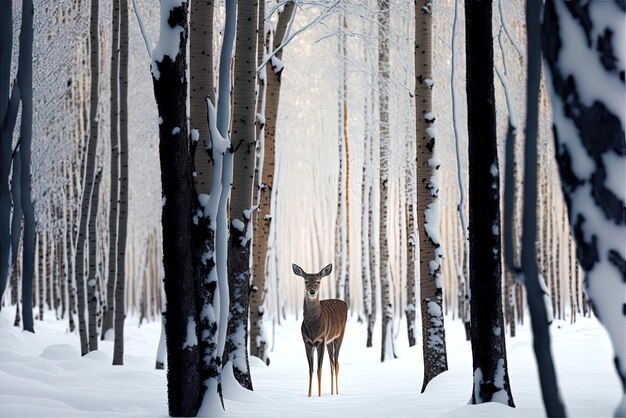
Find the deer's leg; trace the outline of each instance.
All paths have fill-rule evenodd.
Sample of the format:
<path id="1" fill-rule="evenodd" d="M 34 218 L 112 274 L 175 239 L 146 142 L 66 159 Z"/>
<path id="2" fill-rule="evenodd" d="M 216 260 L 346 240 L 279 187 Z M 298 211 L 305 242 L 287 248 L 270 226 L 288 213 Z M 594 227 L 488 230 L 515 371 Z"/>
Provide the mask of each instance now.
<path id="1" fill-rule="evenodd" d="M 309 366 L 309 380 L 308 393 L 308 397 L 311 397 L 312 384 L 313 366 L 313 356 L 314 346 L 311 344 L 305 342 L 305 349 L 308 362 Z"/>
<path id="2" fill-rule="evenodd" d="M 326 347 L 328 352 L 330 365 L 331 388 L 331 395 L 335 394 L 334 393 L 334 378 L 335 372 L 334 374 L 335 367 L 334 369 L 335 362 L 334 343 L 330 342 Z"/>
<path id="3" fill-rule="evenodd" d="M 324 345 L 323 341 L 316 346 L 317 350 L 318 362 L 317 370 L 318 382 L 318 396 L 322 397 L 321 396 L 321 381 L 322 369 L 324 354 Z"/>
<path id="4" fill-rule="evenodd" d="M 335 341 L 333 341 L 334 346 L 335 362 L 334 366 L 335 376 L 335 393 L 338 394 L 338 378 L 339 364 L 338 360 L 340 349 L 344 335 L 345 327 L 341 334 Z"/>

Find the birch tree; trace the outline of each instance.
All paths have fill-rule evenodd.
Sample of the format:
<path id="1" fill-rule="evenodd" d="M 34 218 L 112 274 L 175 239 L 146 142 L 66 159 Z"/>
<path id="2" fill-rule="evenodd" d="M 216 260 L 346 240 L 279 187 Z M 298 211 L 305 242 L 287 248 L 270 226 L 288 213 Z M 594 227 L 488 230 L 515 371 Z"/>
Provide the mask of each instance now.
<path id="1" fill-rule="evenodd" d="M 546 2 L 542 26 L 542 48 L 547 69 L 547 84 L 552 105 L 554 142 L 564 198 L 567 205 L 570 228 L 576 242 L 578 260 L 585 273 L 585 286 L 593 311 L 607 330 L 614 349 L 614 362 L 622 390 L 622 399 L 615 412 L 615 416 L 626 416 L 626 315 L 624 311 L 624 302 L 626 262 L 626 218 L 624 188 L 624 174 L 626 170 L 626 155 L 624 101 L 625 96 L 623 51 L 626 7 L 623 2 L 592 2 L 584 4 L 550 0 Z"/>
<path id="2" fill-rule="evenodd" d="M 206 150 L 210 145 L 210 135 L 207 120 L 205 98 L 209 97 L 214 103 L 215 97 L 213 62 L 213 25 L 214 5 L 212 0 L 191 1 L 189 49 L 189 63 L 190 85 L 189 93 L 190 101 L 190 131 L 196 130 L 198 134 L 198 143 L 202 151 Z M 206 152 L 196 152 L 194 157 L 195 181 L 197 193 L 209 194 L 211 181 L 210 155 Z"/>
<path id="3" fill-rule="evenodd" d="M 77 243 L 75 268 L 78 294 L 77 298 L 79 319 L 79 333 L 81 341 L 81 354 L 84 355 L 91 351 L 88 339 L 88 329 L 89 325 L 84 319 L 84 311 L 90 300 L 85 301 L 85 254 L 88 219 L 96 177 L 95 168 L 95 163 L 98 135 L 98 120 L 97 116 L 99 83 L 99 36 L 98 31 L 99 9 L 99 0 L 91 0 L 89 52 L 90 50 L 90 65 L 89 128 L 87 143 L 87 148 L 84 165 L 85 169 L 84 182 L 81 201 L 80 220 Z"/>
<path id="4" fill-rule="evenodd" d="M 113 331 L 113 322 L 115 306 L 115 283 L 117 275 L 117 240 L 119 216 L 119 184 L 120 180 L 119 161 L 120 146 L 119 141 L 119 56 L 120 52 L 119 43 L 120 21 L 120 0 L 112 0 L 111 39 L 111 53 L 110 88 L 111 92 L 109 120 L 110 126 L 110 188 L 108 229 L 109 233 L 108 272 L 106 283 L 106 297 L 101 337 L 104 341 Z"/>
<path id="5" fill-rule="evenodd" d="M 440 212 L 438 199 L 439 189 L 438 170 L 440 166 L 436 151 L 436 132 L 434 126 L 435 118 L 432 107 L 432 3 L 428 1 L 415 0 L 415 87 L 416 117 L 417 181 L 417 206 L 418 220 L 422 220 L 422 226 L 419 230 L 420 241 L 419 245 L 420 291 L 424 369 L 422 392 L 424 392 L 430 380 L 447 370 L 447 355 L 446 351 L 443 306 L 442 280 L 441 276 L 443 253 L 440 237 Z"/>
<path id="6" fill-rule="evenodd" d="M 473 387 L 471 403 L 476 404 L 493 401 L 514 406 L 508 376 L 502 307 L 500 244 L 499 174 L 496 141 L 495 101 L 493 79 L 493 40 L 491 27 L 492 11 L 492 1 L 466 0 L 466 66 L 469 149 L 469 183 L 470 281 L 471 336 L 473 367 Z"/>
<path id="7" fill-rule="evenodd" d="M 113 365 L 123 365 L 124 349 L 124 322 L 126 313 L 124 301 L 126 277 L 126 265 L 129 194 L 129 152 L 128 111 L 128 77 L 129 55 L 129 13 L 128 0 L 121 0 L 120 15 L 120 59 L 119 82 L 119 155 L 120 159 L 119 210 L 116 263 L 115 305 Z"/>
<path id="8" fill-rule="evenodd" d="M 339 31 L 338 54 L 340 71 L 340 76 L 338 92 L 338 155 L 339 159 L 336 224 L 335 229 L 335 265 L 337 266 L 336 297 L 346 301 L 349 305 L 349 285 L 348 281 L 349 267 L 349 158 L 347 123 L 348 118 L 347 87 L 347 34 L 348 27 L 345 8 L 339 16 Z"/>
<path id="9" fill-rule="evenodd" d="M 250 287 L 250 248 L 252 236 L 252 227 L 251 223 L 256 140 L 255 114 L 256 88 L 256 55 L 258 3 L 248 1 L 239 3 L 237 14 L 237 34 L 235 46 L 234 84 L 233 95 L 233 117 L 231 139 L 231 147 L 234 154 L 232 187 L 231 191 L 228 251 L 228 266 L 230 301 L 230 308 L 225 355 L 232 364 L 235 378 L 244 387 L 252 391 L 252 385 L 248 361 L 248 320 Z"/>
<path id="10" fill-rule="evenodd" d="M 379 91 L 379 110 L 380 124 L 379 128 L 380 144 L 380 172 L 379 176 L 380 198 L 380 222 L 379 226 L 380 258 L 380 275 L 381 291 L 382 323 L 381 362 L 395 357 L 395 352 L 393 340 L 393 308 L 392 287 L 389 260 L 388 234 L 389 196 L 389 148 L 390 144 L 389 113 L 390 72 L 389 67 L 389 27 L 390 5 L 389 0 L 378 0 L 378 7 L 379 11 L 378 20 L 379 25 L 378 32 L 379 47 L 378 51 Z"/>
<path id="11" fill-rule="evenodd" d="M 94 351 L 98 349 L 98 338 L 97 311 L 99 303 L 99 299 L 97 293 L 97 286 L 99 278 L 97 267 L 96 255 L 98 250 L 98 235 L 96 227 L 96 223 L 99 205 L 99 194 L 102 172 L 102 166 L 96 168 L 94 183 L 92 191 L 92 201 L 90 205 L 88 223 L 89 251 L 88 272 L 86 280 L 87 292 L 88 323 L 87 327 L 88 333 L 88 343 L 89 351 Z M 45 244 L 43 244 L 41 249 L 45 248 Z"/>
<path id="12" fill-rule="evenodd" d="M 32 291 L 35 250 L 35 218 L 31 192 L 31 151 L 33 116 L 32 78 L 33 24 L 34 9 L 32 0 L 24 0 L 22 4 L 22 19 L 20 35 L 17 79 L 12 88 L 10 100 L 8 99 L 12 42 L 12 1 L 5 5 L 9 10 L 2 13 L 2 28 L 0 34 L 0 86 L 3 91 L 0 95 L 0 196 L 0 227 L 8 233 L 9 229 L 8 217 L 4 225 L 4 204 L 8 208 L 11 200 L 8 194 L 8 170 L 10 170 L 12 153 L 11 151 L 13 132 L 17 118 L 19 102 L 22 107 L 18 148 L 13 156 L 14 174 L 19 174 L 12 183 L 15 198 L 19 197 L 19 202 L 14 201 L 14 206 L 20 210 L 14 212 L 13 225 L 18 224 L 22 217 L 24 221 L 22 263 L 22 319 L 23 329 L 34 333 Z M 0 247 L 0 252 L 7 251 L 6 260 L 2 259 L 6 254 L 0 254 L 0 300 L 4 292 L 8 278 L 10 260 L 16 258 L 19 240 L 19 231 L 14 227 L 11 235 L 0 235 L 0 239 L 7 247 Z M 10 255 L 9 239 L 12 239 L 14 255 Z"/>
<path id="13" fill-rule="evenodd" d="M 263 135 L 263 157 L 259 187 L 258 207 L 254 215 L 253 271 L 253 287 L 257 290 L 251 294 L 250 319 L 250 338 L 254 345 L 251 349 L 252 353 L 263 359 L 263 351 L 266 347 L 264 339 L 258 337 L 264 335 L 262 328 L 262 320 L 265 309 L 265 284 L 268 267 L 268 251 L 272 218 L 272 192 L 274 185 L 275 167 L 276 125 L 280 99 L 281 83 L 281 76 L 284 69 L 282 44 L 284 40 L 288 25 L 292 20 L 295 10 L 295 5 L 294 1 L 288 1 L 279 13 L 276 27 L 271 35 L 273 57 L 269 60 L 270 67 L 266 67 L 266 102 L 262 120 L 264 124 Z"/>

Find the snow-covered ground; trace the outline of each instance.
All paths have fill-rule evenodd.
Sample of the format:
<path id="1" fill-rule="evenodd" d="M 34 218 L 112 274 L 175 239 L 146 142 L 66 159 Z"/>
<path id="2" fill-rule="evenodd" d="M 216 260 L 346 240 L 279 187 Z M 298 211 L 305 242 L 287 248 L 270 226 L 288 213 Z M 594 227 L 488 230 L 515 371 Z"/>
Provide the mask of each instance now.
<path id="1" fill-rule="evenodd" d="M 330 396 L 330 375 L 327 355 L 322 378 L 322 397 L 307 398 L 308 370 L 298 322 L 293 319 L 276 328 L 276 342 L 269 367 L 251 358 L 254 392 L 250 393 L 238 387 L 232 379 L 225 379 L 226 416 L 437 416 L 460 417 L 512 416 L 527 417 L 544 415 L 528 326 L 520 327 L 516 338 L 507 339 L 510 378 L 516 409 L 499 404 L 467 405 L 472 385 L 471 351 L 461 324 L 448 318 L 446 324 L 449 371 L 433 380 L 425 393 L 420 394 L 422 371 L 421 346 L 409 348 L 406 342 L 406 332 L 403 327 L 396 343 L 398 359 L 381 364 L 379 346 L 365 349 L 365 326 L 350 318 L 340 357 L 339 396 Z M 66 333 L 66 323 L 54 320 L 51 311 L 44 322 L 35 322 L 36 334 L 25 333 L 12 326 L 14 309 L 10 307 L 0 312 L 0 416 L 72 417 L 77 416 L 101 417 L 118 416 L 167 416 L 166 373 L 154 369 L 155 355 L 160 329 L 160 323 L 145 324 L 138 328 L 136 317 L 126 320 L 126 353 L 124 366 L 111 366 L 112 342 L 101 342 L 100 350 L 80 358 L 78 335 Z M 618 380 L 613 369 L 611 348 L 607 335 L 595 319 L 582 318 L 574 325 L 553 323 L 553 346 L 562 393 L 570 416 L 610 417 L 621 397 Z"/>

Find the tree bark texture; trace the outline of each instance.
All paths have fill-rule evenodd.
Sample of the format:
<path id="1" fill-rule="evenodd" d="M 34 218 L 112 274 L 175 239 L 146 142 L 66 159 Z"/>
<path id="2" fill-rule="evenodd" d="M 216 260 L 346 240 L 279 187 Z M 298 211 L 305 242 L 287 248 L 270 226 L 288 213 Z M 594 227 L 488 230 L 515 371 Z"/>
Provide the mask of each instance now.
<path id="1" fill-rule="evenodd" d="M 115 310 L 115 286 L 117 267 L 117 241 L 119 217 L 119 185 L 120 181 L 119 160 L 119 75 L 119 58 L 120 4 L 120 0 L 112 0 L 111 39 L 111 59 L 110 82 L 111 95 L 110 100 L 110 187 L 109 214 L 109 231 L 108 273 L 106 283 L 106 303 L 104 303 L 104 310 L 102 332 L 101 338 L 104 339 L 113 329 L 113 321 Z"/>
<path id="2" fill-rule="evenodd" d="M 469 148 L 469 188 L 470 282 L 471 336 L 474 379 L 472 398 L 473 404 L 495 401 L 514 406 L 508 376 L 502 307 L 500 245 L 500 215 L 498 166 L 496 138 L 495 101 L 493 79 L 493 45 L 491 24 L 492 18 L 492 2 L 485 0 L 466 0 L 466 65 Z"/>
<path id="3" fill-rule="evenodd" d="M 393 308 L 392 287 L 389 262 L 388 231 L 389 216 L 388 212 L 389 190 L 389 156 L 388 152 L 390 147 L 389 112 L 390 79 L 389 58 L 389 30 L 390 9 L 389 0 L 378 0 L 379 15 L 378 20 L 379 25 L 378 34 L 378 40 L 379 44 L 378 53 L 379 93 L 379 116 L 380 124 L 379 128 L 380 142 L 380 173 L 379 177 L 380 191 L 380 213 L 379 232 L 380 254 L 380 272 L 382 319 L 381 362 L 394 357 L 392 327 L 394 313 Z"/>
<path id="4" fill-rule="evenodd" d="M 251 284 L 250 259 L 250 248 L 252 236 L 251 222 L 256 141 L 255 111 L 256 93 L 257 24 L 258 2 L 241 2 L 238 6 L 235 52 L 233 102 L 233 118 L 231 138 L 234 155 L 233 176 L 230 206 L 230 226 L 228 248 L 228 266 L 230 301 L 230 309 L 225 354 L 232 363 L 235 378 L 244 387 L 252 391 L 252 386 L 248 358 L 248 330 L 249 300 Z"/>
<path id="5" fill-rule="evenodd" d="M 197 342 L 195 288 L 193 273 L 191 241 L 191 226 L 192 166 L 188 136 L 186 104 L 187 94 L 186 57 L 188 2 L 183 2 L 179 5 L 161 4 L 161 13 L 170 26 L 180 30 L 179 48 L 175 57 L 164 55 L 160 61 L 152 61 L 153 84 L 159 117 L 159 150 L 161 166 L 162 200 L 162 216 L 164 287 L 166 296 L 166 328 L 168 375 L 168 398 L 169 414 L 173 416 L 194 416 L 198 410 L 200 397 L 199 351 Z"/>
<path id="6" fill-rule="evenodd" d="M 129 13 L 128 0 L 121 0 L 120 17 L 120 62 L 119 85 L 119 124 L 120 129 L 119 146 L 120 182 L 119 201 L 119 215 L 116 262 L 115 309 L 114 329 L 115 329 L 113 360 L 113 365 L 122 365 L 124 353 L 124 323 L 126 312 L 124 300 L 126 277 L 127 227 L 128 223 L 129 187 L 128 103 L 128 76 L 129 54 Z"/>
<path id="7" fill-rule="evenodd" d="M 270 228 L 272 220 L 272 189 L 274 185 L 275 165 L 275 150 L 276 126 L 280 96 L 281 76 L 284 67 L 275 66 L 275 60 L 270 60 L 266 73 L 266 102 L 264 114 L 265 122 L 263 140 L 263 157 L 259 193 L 258 208 L 254 213 L 254 233 L 252 271 L 254 290 L 251 295 L 250 324 L 250 340 L 255 344 L 251 344 L 251 354 L 263 359 L 268 358 L 264 352 L 267 348 L 267 342 L 259 338 L 262 334 L 262 323 L 265 310 L 264 306 L 265 300 L 266 275 L 268 262 L 268 248 L 270 236 Z M 285 4 L 284 8 L 279 14 L 276 29 L 273 35 L 272 47 L 274 51 L 283 41 L 288 24 L 291 20 L 295 9 L 295 3 L 291 1 Z M 283 48 L 276 53 L 276 58 L 280 61 L 283 55 Z"/>
<path id="8" fill-rule="evenodd" d="M 215 103 L 215 95 L 213 57 L 213 24 L 214 4 L 213 0 L 197 0 L 191 2 L 189 49 L 190 58 L 189 62 L 190 86 L 190 129 L 198 131 L 198 144 L 203 152 L 196 152 L 194 156 L 194 163 L 195 175 L 194 179 L 197 192 L 206 194 L 210 192 L 211 179 L 210 154 L 204 151 L 210 146 L 210 134 L 207 121 L 206 97 Z"/>
<path id="9" fill-rule="evenodd" d="M 84 267 L 87 228 L 87 224 L 95 180 L 95 163 L 98 135 L 98 121 L 97 116 L 99 73 L 99 43 L 98 34 L 99 0 L 91 0 L 90 32 L 90 70 L 91 74 L 90 85 L 89 130 L 87 142 L 87 149 L 84 162 L 85 172 L 80 215 L 80 222 L 78 234 L 75 266 L 78 296 L 79 332 L 81 339 L 81 354 L 85 355 L 90 351 L 86 328 L 87 324 L 84 319 L 86 305 L 85 296 L 85 265 Z"/>
<path id="10" fill-rule="evenodd" d="M 102 173 L 102 167 L 98 167 L 96 171 L 96 176 L 94 182 L 93 193 L 88 223 L 89 233 L 89 257 L 87 281 L 87 298 L 88 320 L 87 326 L 88 334 L 89 352 L 94 351 L 98 349 L 98 334 L 97 313 L 99 302 L 99 298 L 97 294 L 98 275 L 96 257 L 98 249 L 98 233 L 96 229 L 96 222 L 98 213 L 99 199 L 99 192 Z M 41 246 L 44 250 L 46 240 L 41 240 L 45 243 Z"/>
<path id="11" fill-rule="evenodd" d="M 435 119 L 432 107 L 432 89 L 433 85 L 432 66 L 432 3 L 428 1 L 415 0 L 415 85 L 416 123 L 417 179 L 417 207 L 418 221 L 422 222 L 419 234 L 420 303 L 421 307 L 424 372 L 423 384 L 421 391 L 424 392 L 430 380 L 447 370 L 447 359 L 443 311 L 442 272 L 443 251 L 440 240 L 440 212 L 438 199 L 439 189 L 438 171 L 440 164 L 437 157 L 434 125 Z"/>

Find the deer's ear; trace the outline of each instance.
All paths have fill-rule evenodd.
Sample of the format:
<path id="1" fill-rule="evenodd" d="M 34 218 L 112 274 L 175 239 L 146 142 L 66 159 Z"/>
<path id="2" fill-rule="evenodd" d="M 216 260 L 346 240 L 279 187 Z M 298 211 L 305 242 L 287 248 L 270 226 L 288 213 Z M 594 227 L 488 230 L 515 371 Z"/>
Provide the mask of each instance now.
<path id="1" fill-rule="evenodd" d="M 292 264 L 292 269 L 294 273 L 295 274 L 302 277 L 304 276 L 304 272 L 303 272 L 302 268 L 295 264 Z"/>
<path id="2" fill-rule="evenodd" d="M 332 263 L 322 269 L 319 274 L 321 278 L 329 275 L 332 271 Z"/>

